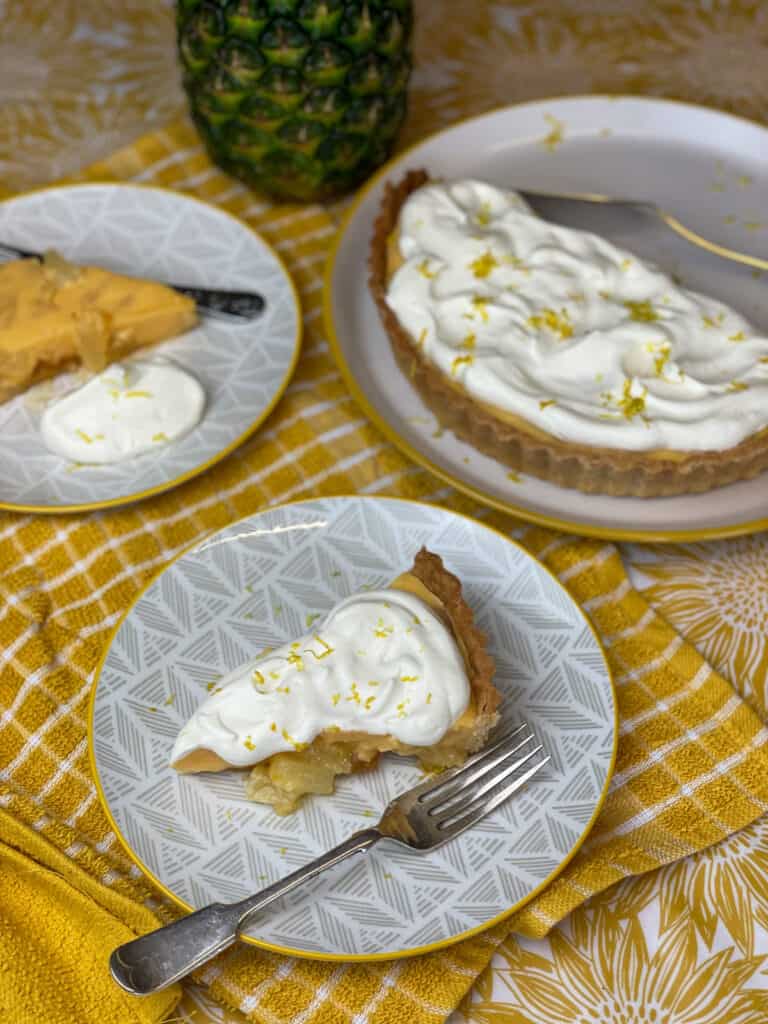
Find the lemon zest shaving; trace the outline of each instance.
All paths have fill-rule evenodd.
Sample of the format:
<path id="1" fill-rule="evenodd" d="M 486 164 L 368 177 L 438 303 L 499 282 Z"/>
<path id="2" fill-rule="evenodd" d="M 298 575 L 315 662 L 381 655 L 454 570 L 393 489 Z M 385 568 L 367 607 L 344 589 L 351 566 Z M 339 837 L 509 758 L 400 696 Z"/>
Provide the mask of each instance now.
<path id="1" fill-rule="evenodd" d="M 490 204 L 487 201 L 482 203 L 475 215 L 476 222 L 484 226 L 490 222 L 491 214 Z"/>
<path id="2" fill-rule="evenodd" d="M 633 396 L 631 393 L 631 380 L 626 378 L 623 388 L 622 397 L 617 403 L 623 414 L 626 419 L 631 420 L 637 415 L 642 415 L 645 409 L 645 396 L 648 390 L 644 388 L 642 396 Z"/>
<path id="3" fill-rule="evenodd" d="M 499 263 L 490 250 L 486 250 L 481 256 L 469 264 L 469 268 L 473 273 L 476 278 L 480 279 L 488 277 L 492 271 L 498 267 Z"/>
<path id="4" fill-rule="evenodd" d="M 475 358 L 471 355 L 461 355 L 463 356 L 458 356 L 453 359 L 451 365 L 451 373 L 455 376 L 462 365 L 466 365 L 469 366 L 473 364 Z"/>
<path id="5" fill-rule="evenodd" d="M 636 301 L 628 300 L 623 303 L 625 307 L 629 312 L 632 320 L 640 322 L 653 322 L 658 320 L 658 315 L 653 306 L 649 300 Z"/>
<path id="6" fill-rule="evenodd" d="M 668 343 L 664 343 L 658 351 L 658 355 L 654 359 L 654 364 L 656 375 L 659 377 L 663 377 L 664 369 L 670 357 L 671 351 L 671 345 Z"/>
<path id="7" fill-rule="evenodd" d="M 573 335 L 573 329 L 567 309 L 563 308 L 560 312 L 550 309 L 543 309 L 540 314 L 536 314 L 529 317 L 528 323 L 536 330 L 542 330 L 546 327 L 554 333 L 558 334 L 561 339 L 567 339 Z"/>
<path id="8" fill-rule="evenodd" d="M 471 301 L 474 309 L 476 309 L 483 323 L 487 323 L 489 320 L 489 314 L 487 309 L 488 299 L 482 296 L 474 296 Z"/>
<path id="9" fill-rule="evenodd" d="M 303 658 L 299 653 L 292 651 L 287 658 L 288 663 L 295 665 L 298 672 L 301 672 L 305 670 Z"/>
<path id="10" fill-rule="evenodd" d="M 296 751 L 300 752 L 306 749 L 308 745 L 307 743 L 295 740 L 287 731 L 284 727 L 281 731 L 281 735 L 285 741 L 291 744 Z"/>
<path id="11" fill-rule="evenodd" d="M 550 124 L 551 128 L 547 135 L 541 140 L 543 145 L 552 152 L 564 141 L 564 136 L 565 124 L 550 114 L 544 115 L 546 121 Z"/>

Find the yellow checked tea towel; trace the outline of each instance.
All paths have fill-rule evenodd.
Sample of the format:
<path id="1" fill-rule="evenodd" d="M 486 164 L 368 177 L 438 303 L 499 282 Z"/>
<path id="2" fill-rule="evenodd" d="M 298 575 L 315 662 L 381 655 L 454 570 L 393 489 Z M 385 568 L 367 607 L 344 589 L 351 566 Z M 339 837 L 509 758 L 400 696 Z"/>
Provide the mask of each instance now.
<path id="1" fill-rule="evenodd" d="M 711 844 L 758 817 L 768 806 L 768 734 L 757 717 L 718 674 L 633 590 L 613 545 L 558 535 L 479 508 L 407 461 L 366 422 L 347 392 L 329 355 L 321 320 L 322 267 L 335 224 L 323 207 L 270 206 L 211 167 L 188 123 L 145 138 L 81 176 L 86 179 L 141 180 L 200 195 L 248 221 L 277 247 L 293 274 L 303 303 L 305 339 L 296 377 L 262 431 L 207 474 L 167 494 L 127 508 L 79 516 L 0 515 L 0 704 L 0 802 L 3 863 L 35 879 L 34 902 L 27 886 L 7 886 L 8 917 L 21 939 L 17 947 L 3 925 L 0 963 L 14 958 L 15 950 L 64 947 L 66 906 L 93 904 L 92 926 L 77 954 L 61 957 L 67 968 L 54 992 L 41 977 L 38 989 L 51 1003 L 29 1020 L 69 1021 L 64 1008 L 107 985 L 104 950 L 128 929 L 138 933 L 177 914 L 142 877 L 116 841 L 96 796 L 87 755 L 86 719 L 92 672 L 116 622 L 145 582 L 184 547 L 234 519 L 283 500 L 330 493 L 381 493 L 442 503 L 514 534 L 549 565 L 589 613 L 605 645 L 617 685 L 620 734 L 616 772 L 607 801 L 586 844 L 558 879 L 510 921 L 445 950 L 391 963 L 323 964 L 238 946 L 199 974 L 216 999 L 261 1024 L 289 1021 L 305 1024 L 437 1024 L 455 1008 L 509 929 L 541 936 L 570 910 L 620 879 L 647 871 Z M 13 1006 L 16 973 L 0 969 L 0 1007 Z M 107 1020 L 83 1004 L 77 1024 Z M 163 1003 L 145 1004 L 141 1011 L 126 1010 L 120 1020 L 131 1012 L 163 1015 Z M 28 975 L 45 970 L 41 957 L 29 956 Z"/>

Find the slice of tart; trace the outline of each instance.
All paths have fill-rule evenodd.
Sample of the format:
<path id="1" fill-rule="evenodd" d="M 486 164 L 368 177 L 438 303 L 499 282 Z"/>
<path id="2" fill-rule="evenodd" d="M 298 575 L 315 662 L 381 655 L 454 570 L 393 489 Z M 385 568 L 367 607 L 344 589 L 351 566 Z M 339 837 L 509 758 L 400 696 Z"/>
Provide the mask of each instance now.
<path id="1" fill-rule="evenodd" d="M 422 171 L 413 171 L 386 189 L 372 238 L 369 283 L 398 364 L 440 422 L 462 440 L 513 469 L 582 491 L 646 497 L 704 491 L 750 477 L 768 469 L 768 337 L 720 301 L 687 290 L 662 271 L 600 237 L 541 220 L 516 193 L 474 180 L 438 183 Z"/>
<path id="2" fill-rule="evenodd" d="M 0 403 L 39 381 L 81 366 L 96 371 L 138 349 L 183 333 L 197 323 L 196 307 L 192 300 L 161 284 L 120 275 L 99 268 L 74 266 L 56 253 L 48 255 L 42 263 L 32 259 L 16 260 L 0 266 Z"/>
<path id="3" fill-rule="evenodd" d="M 472 752 L 481 748 L 497 720 L 500 695 L 493 683 L 494 665 L 483 634 L 476 628 L 458 579 L 444 568 L 440 557 L 423 549 L 416 556 L 412 568 L 394 580 L 388 589 L 358 593 L 336 605 L 316 631 L 267 653 L 223 679 L 180 731 L 171 756 L 171 765 L 180 772 L 220 771 L 231 768 L 252 768 L 245 789 L 251 800 L 271 805 L 279 815 L 293 812 L 304 794 L 332 794 L 336 776 L 374 767 L 381 752 L 416 756 L 426 769 L 440 769 L 461 763 Z"/>

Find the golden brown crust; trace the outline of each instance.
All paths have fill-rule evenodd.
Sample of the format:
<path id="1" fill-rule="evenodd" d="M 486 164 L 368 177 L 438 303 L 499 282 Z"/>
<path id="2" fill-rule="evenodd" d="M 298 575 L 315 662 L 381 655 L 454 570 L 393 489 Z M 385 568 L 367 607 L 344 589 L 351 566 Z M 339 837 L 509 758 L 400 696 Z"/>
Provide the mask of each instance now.
<path id="1" fill-rule="evenodd" d="M 373 233 L 369 265 L 369 284 L 398 365 L 443 426 L 480 451 L 515 470 L 536 476 L 558 485 L 592 493 L 603 493 L 619 496 L 653 497 L 702 492 L 752 477 L 768 469 L 768 432 L 755 435 L 726 451 L 676 452 L 672 459 L 661 453 L 637 452 L 569 443 L 538 431 L 529 434 L 522 426 L 500 419 L 466 393 L 423 355 L 386 302 L 388 281 L 387 241 L 398 224 L 400 212 L 408 196 L 430 180 L 426 170 L 409 171 L 398 184 L 387 184 Z"/>
<path id="2" fill-rule="evenodd" d="M 487 649 L 487 637 L 475 626 L 473 612 L 463 596 L 460 580 L 445 568 L 440 557 L 423 547 L 416 555 L 410 572 L 437 598 L 456 638 L 460 641 L 468 672 L 470 686 L 478 716 L 485 719 L 494 715 L 501 701 L 501 696 L 493 683 L 495 664 Z"/>

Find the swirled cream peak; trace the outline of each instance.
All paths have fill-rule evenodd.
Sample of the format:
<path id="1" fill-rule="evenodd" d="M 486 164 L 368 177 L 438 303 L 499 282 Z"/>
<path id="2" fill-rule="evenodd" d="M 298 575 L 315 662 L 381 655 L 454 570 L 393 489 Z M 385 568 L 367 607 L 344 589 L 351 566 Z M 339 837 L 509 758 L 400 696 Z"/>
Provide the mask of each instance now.
<path id="1" fill-rule="evenodd" d="M 495 408 L 497 414 L 515 416 L 558 438 L 574 443 L 637 450 L 724 450 L 768 426 L 768 338 L 725 304 L 677 286 L 667 274 L 594 234 L 558 226 L 537 217 L 518 195 L 475 180 L 427 184 L 408 197 L 400 216 L 398 242 L 402 261 L 389 282 L 387 300 L 401 324 L 427 357 L 475 399 Z"/>
<path id="2" fill-rule="evenodd" d="M 408 593 L 392 589 L 359 594 L 342 601 L 331 611 L 321 628 L 270 652 L 223 678 L 179 733 L 170 758 L 173 765 L 196 750 L 212 751 L 233 767 L 253 765 L 277 753 L 304 749 L 322 732 L 332 729 L 393 736 L 405 745 L 428 746 L 437 743 L 468 706 L 470 692 L 464 662 L 450 630 L 422 600 Z"/>

